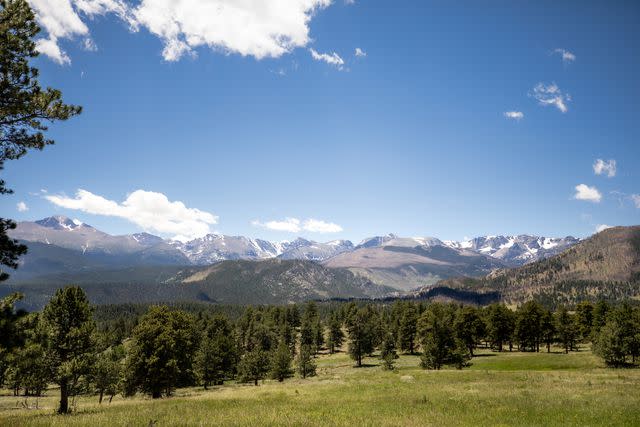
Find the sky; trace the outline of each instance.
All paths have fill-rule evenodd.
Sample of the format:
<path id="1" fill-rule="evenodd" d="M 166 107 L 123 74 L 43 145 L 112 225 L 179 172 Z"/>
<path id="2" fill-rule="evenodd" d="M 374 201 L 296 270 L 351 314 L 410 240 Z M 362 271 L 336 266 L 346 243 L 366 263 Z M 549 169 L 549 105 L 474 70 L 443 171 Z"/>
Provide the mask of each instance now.
<path id="1" fill-rule="evenodd" d="M 640 4 L 634 2 L 580 1 L 444 1 L 242 0 L 141 0 L 30 0 L 43 28 L 38 41 L 41 84 L 61 89 L 66 102 L 84 106 L 82 115 L 49 128 L 56 144 L 7 164 L 2 176 L 16 193 L 0 199 L 3 216 L 28 221 L 56 214 L 76 218 L 114 235 L 144 230 L 165 237 L 187 240 L 212 232 L 286 241 L 301 236 L 320 241 L 363 238 L 392 232 L 404 236 L 431 236 L 454 240 L 489 234 L 526 234 L 585 237 L 607 226 L 640 224 L 640 130 L 637 117 L 640 94 Z"/>

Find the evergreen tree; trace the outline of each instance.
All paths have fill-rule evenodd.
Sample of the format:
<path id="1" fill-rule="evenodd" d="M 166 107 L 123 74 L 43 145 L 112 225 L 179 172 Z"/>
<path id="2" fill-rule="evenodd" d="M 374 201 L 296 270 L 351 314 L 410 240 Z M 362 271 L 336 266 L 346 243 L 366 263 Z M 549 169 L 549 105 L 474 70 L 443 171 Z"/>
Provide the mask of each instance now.
<path id="1" fill-rule="evenodd" d="M 293 373 L 291 366 L 292 359 L 289 347 L 283 339 L 271 357 L 271 374 L 273 379 L 276 379 L 280 382 L 287 378 L 291 377 Z"/>
<path id="2" fill-rule="evenodd" d="M 541 331 L 541 335 L 542 341 L 546 344 L 547 352 L 549 354 L 551 346 L 555 340 L 555 336 L 556 332 L 555 323 L 553 315 L 550 310 L 543 310 L 540 323 Z"/>
<path id="3" fill-rule="evenodd" d="M 218 385 L 222 384 L 224 380 L 231 377 L 235 371 L 236 357 L 235 344 L 232 335 L 232 329 L 227 317 L 220 315 L 216 315 L 206 329 L 205 333 L 201 341 L 200 346 L 195 356 L 194 365 L 196 375 L 206 390 L 210 384 Z"/>
<path id="4" fill-rule="evenodd" d="M 627 356 L 625 327 L 623 322 L 620 322 L 620 319 L 613 317 L 602 326 L 599 331 L 593 346 L 594 353 L 604 359 L 605 363 L 609 366 L 616 367 L 620 367 L 625 365 Z"/>
<path id="5" fill-rule="evenodd" d="M 133 331 L 133 341 L 128 353 L 125 376 L 125 390 L 127 394 L 131 394 L 138 390 L 151 395 L 153 399 L 161 397 L 163 393 L 169 396 L 176 387 L 194 384 L 193 359 L 199 344 L 199 338 L 194 317 L 180 310 L 171 311 L 165 306 L 152 306 L 142 318 Z"/>
<path id="6" fill-rule="evenodd" d="M 296 360 L 296 364 L 297 370 L 299 374 L 303 379 L 309 377 L 316 375 L 316 365 L 313 359 L 313 355 L 310 346 L 301 346 Z"/>
<path id="7" fill-rule="evenodd" d="M 55 141 L 45 138 L 44 132 L 48 130 L 45 122 L 66 120 L 80 113 L 82 108 L 63 103 L 61 91 L 49 88 L 43 91 L 38 82 L 38 70 L 30 66 L 29 61 L 38 56 L 34 39 L 40 30 L 36 22 L 34 14 L 26 0 L 0 0 L 0 171 L 5 161 L 17 159 L 25 155 L 29 149 L 41 149 Z M 26 253 L 27 248 L 16 240 L 9 237 L 7 232 L 16 228 L 16 223 L 9 219 L 0 218 L 0 268 L 4 266 L 13 269 L 17 268 L 18 257 Z M 4 180 L 0 180 L 0 194 L 12 193 L 5 185 Z M 0 281 L 6 280 L 10 276 L 7 272 L 0 269 Z"/>
<path id="8" fill-rule="evenodd" d="M 611 309 L 609 304 L 604 300 L 599 300 L 594 307 L 593 311 L 592 320 L 592 339 L 594 339 L 598 334 L 600 330 L 606 323 L 608 315 Z"/>
<path id="9" fill-rule="evenodd" d="M 462 306 L 457 312 L 454 321 L 454 327 L 456 336 L 467 348 L 471 356 L 473 356 L 473 351 L 477 343 L 485 334 L 485 326 L 484 322 L 476 308 L 469 306 Z"/>
<path id="10" fill-rule="evenodd" d="M 381 345 L 380 350 L 380 357 L 383 362 L 383 369 L 388 370 L 394 370 L 395 361 L 398 357 L 395 347 L 395 341 L 393 334 L 390 329 L 387 329 L 384 334 Z"/>
<path id="11" fill-rule="evenodd" d="M 453 325 L 453 318 L 454 314 L 452 308 L 443 305 L 438 303 L 432 303 L 421 315 L 418 322 L 418 334 L 423 352 L 421 356 L 421 367 L 428 369 L 439 369 L 444 365 L 454 365 L 458 368 L 462 368 L 465 364 L 469 357 L 467 350 L 464 345 L 455 338 L 455 333 Z"/>
<path id="12" fill-rule="evenodd" d="M 253 381 L 255 386 L 257 386 L 259 381 L 264 379 L 269 371 L 270 364 L 269 355 L 264 349 L 257 347 L 243 355 L 238 366 L 238 374 L 240 382 L 249 382 Z"/>
<path id="13" fill-rule="evenodd" d="M 487 331 L 488 337 L 491 342 L 493 347 L 502 352 L 504 342 L 511 342 L 515 324 L 515 316 L 513 312 L 503 304 L 493 304 L 487 308 Z"/>
<path id="14" fill-rule="evenodd" d="M 122 347 L 108 349 L 98 355 L 90 373 L 90 381 L 97 393 L 99 397 L 98 403 L 101 404 L 105 395 L 110 397 L 109 402 L 117 394 L 119 382 L 122 371 L 122 361 L 124 354 Z"/>
<path id="15" fill-rule="evenodd" d="M 577 327 L 577 331 L 579 339 L 584 342 L 588 341 L 591 337 L 593 324 L 593 319 L 594 305 L 590 302 L 584 301 L 576 305 L 575 316 Z"/>
<path id="16" fill-rule="evenodd" d="M 411 303 L 405 303 L 403 306 L 399 321 L 398 327 L 397 338 L 399 350 L 403 352 L 407 352 L 413 355 L 415 348 L 415 343 L 417 328 L 418 315 L 415 306 Z"/>
<path id="17" fill-rule="evenodd" d="M 344 334 L 342 330 L 342 325 L 337 315 L 333 314 L 331 318 L 329 324 L 328 337 L 327 342 L 329 349 L 330 354 L 334 353 L 342 346 L 344 339 Z"/>
<path id="18" fill-rule="evenodd" d="M 564 306 L 560 306 L 557 311 L 555 317 L 555 324 L 558 342 L 564 347 L 566 353 L 574 349 L 577 335 L 577 329 L 575 319 Z"/>
<path id="19" fill-rule="evenodd" d="M 69 413 L 68 398 L 72 392 L 73 384 L 77 383 L 79 377 L 90 372 L 93 359 L 94 342 L 93 335 L 95 328 L 90 305 L 84 291 L 79 287 L 66 287 L 57 290 L 54 296 L 45 307 L 42 314 L 42 325 L 46 338 L 46 352 L 52 371 L 52 378 L 60 387 L 60 401 L 58 413 Z"/>
<path id="20" fill-rule="evenodd" d="M 374 340 L 372 336 L 374 333 L 370 312 L 365 308 L 360 308 L 351 315 L 347 322 L 347 326 L 349 341 L 348 351 L 351 358 L 356 361 L 358 367 L 362 367 L 362 360 L 364 356 L 374 351 Z"/>
<path id="21" fill-rule="evenodd" d="M 522 351 L 539 351 L 539 344 L 542 339 L 541 332 L 541 321 L 543 309 L 538 302 L 530 301 L 517 308 L 514 335 Z"/>

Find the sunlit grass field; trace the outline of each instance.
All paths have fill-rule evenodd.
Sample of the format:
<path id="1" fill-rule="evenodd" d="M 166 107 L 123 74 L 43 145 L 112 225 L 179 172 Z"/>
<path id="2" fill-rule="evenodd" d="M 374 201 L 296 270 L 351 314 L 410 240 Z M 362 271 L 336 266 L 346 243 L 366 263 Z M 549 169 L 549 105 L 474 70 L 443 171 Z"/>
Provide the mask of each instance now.
<path id="1" fill-rule="evenodd" d="M 640 369 L 605 369 L 601 361 L 587 349 L 576 353 L 499 353 L 481 350 L 470 367 L 460 371 L 454 369 L 427 371 L 419 369 L 419 357 L 404 355 L 398 360 L 396 372 L 382 371 L 377 358 L 366 358 L 366 367 L 356 368 L 345 353 L 318 356 L 318 376 L 307 380 L 293 378 L 281 383 L 268 380 L 259 386 L 231 384 L 205 391 L 200 388 L 179 389 L 173 397 L 154 401 L 145 397 L 125 399 L 117 396 L 112 403 L 97 404 L 97 397 L 80 397 L 73 415 L 54 416 L 58 390 L 52 389 L 38 401 L 38 409 L 24 409 L 25 398 L 12 397 L 6 390 L 0 398 L 0 426 L 24 425 L 154 426 L 195 425 L 372 425 L 440 425 L 605 425 L 609 426 L 640 425 Z M 27 405 L 35 406 L 35 398 L 28 398 Z"/>

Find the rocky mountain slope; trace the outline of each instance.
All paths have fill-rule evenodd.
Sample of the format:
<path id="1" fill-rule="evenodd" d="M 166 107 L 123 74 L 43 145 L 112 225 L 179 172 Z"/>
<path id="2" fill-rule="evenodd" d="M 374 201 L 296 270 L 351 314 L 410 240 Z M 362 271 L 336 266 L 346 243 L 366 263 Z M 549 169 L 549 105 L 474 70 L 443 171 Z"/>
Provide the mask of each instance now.
<path id="1" fill-rule="evenodd" d="M 373 238 L 360 245 L 353 251 L 340 254 L 325 261 L 323 265 L 333 268 L 346 268 L 358 275 L 365 277 L 376 283 L 393 287 L 400 290 L 407 291 L 422 286 L 429 286 L 444 278 L 463 276 L 480 276 L 498 268 L 503 268 L 507 265 L 500 260 L 469 250 L 449 247 L 439 240 L 434 238 L 401 238 L 391 235 L 381 238 Z"/>
<path id="2" fill-rule="evenodd" d="M 578 300 L 604 298 L 615 300 L 640 297 L 640 226 L 610 228 L 582 241 L 558 255 L 513 269 L 503 269 L 495 271 L 482 278 L 458 278 L 441 281 L 437 285 L 451 288 L 472 290 L 480 292 L 500 292 L 504 301 L 515 304 L 534 298 L 550 304 L 572 303 Z"/>

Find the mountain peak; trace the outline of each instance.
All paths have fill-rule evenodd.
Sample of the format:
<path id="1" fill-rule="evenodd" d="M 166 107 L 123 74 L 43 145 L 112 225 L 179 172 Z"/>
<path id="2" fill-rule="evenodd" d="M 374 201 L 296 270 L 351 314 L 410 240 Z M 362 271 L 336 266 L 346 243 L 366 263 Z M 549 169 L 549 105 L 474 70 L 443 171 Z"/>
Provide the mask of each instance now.
<path id="1" fill-rule="evenodd" d="M 65 216 L 58 215 L 49 217 L 39 220 L 35 221 L 35 223 L 41 226 L 58 230 L 72 230 L 80 226 L 85 225 L 80 221 L 75 219 L 71 219 Z"/>

